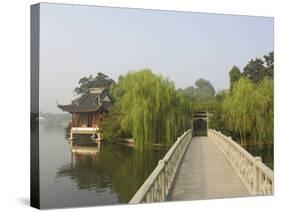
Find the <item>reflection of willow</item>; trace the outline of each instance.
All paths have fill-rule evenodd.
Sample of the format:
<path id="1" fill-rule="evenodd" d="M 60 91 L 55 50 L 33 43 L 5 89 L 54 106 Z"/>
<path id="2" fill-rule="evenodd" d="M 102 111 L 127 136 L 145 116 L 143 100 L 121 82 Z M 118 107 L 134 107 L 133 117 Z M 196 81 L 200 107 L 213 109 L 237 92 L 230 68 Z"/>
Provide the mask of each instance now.
<path id="1" fill-rule="evenodd" d="M 112 191 L 117 193 L 120 202 L 127 203 L 150 174 L 154 168 L 157 164 L 159 159 L 163 156 L 163 151 L 154 151 L 139 152 L 129 147 L 120 146 L 116 145 L 108 145 L 107 148 L 101 148 L 101 165 L 103 169 L 110 177 L 110 187 Z"/>
<path id="2" fill-rule="evenodd" d="M 114 174 L 112 181 L 112 189 L 118 193 L 119 201 L 123 203 L 127 203 L 132 198 L 135 193 L 151 173 L 156 166 L 158 162 L 164 155 L 164 151 L 148 151 L 140 152 L 133 149 L 129 158 L 123 162 L 122 166 L 119 166 L 117 170 Z M 118 164 L 115 165 L 118 166 Z"/>
<path id="3" fill-rule="evenodd" d="M 262 159 L 263 163 L 269 167 L 269 168 L 274 169 L 274 150 L 274 145 L 272 144 L 262 144 L 264 145 L 258 144 L 252 144 L 254 145 L 248 144 L 247 146 L 247 144 L 243 147 L 254 156 L 260 156 Z"/>
<path id="4" fill-rule="evenodd" d="M 83 189 L 94 190 L 97 192 L 104 192 L 108 187 L 113 192 L 117 194 L 119 201 L 124 203 L 128 202 L 152 171 L 157 164 L 158 160 L 163 157 L 164 151 L 156 151 L 138 152 L 128 147 L 111 144 L 103 144 L 98 152 L 90 154 L 88 150 L 88 154 L 77 153 L 72 151 L 72 161 L 71 163 L 60 168 L 57 173 L 57 178 L 64 177 L 69 177 L 77 183 L 78 189 Z"/>

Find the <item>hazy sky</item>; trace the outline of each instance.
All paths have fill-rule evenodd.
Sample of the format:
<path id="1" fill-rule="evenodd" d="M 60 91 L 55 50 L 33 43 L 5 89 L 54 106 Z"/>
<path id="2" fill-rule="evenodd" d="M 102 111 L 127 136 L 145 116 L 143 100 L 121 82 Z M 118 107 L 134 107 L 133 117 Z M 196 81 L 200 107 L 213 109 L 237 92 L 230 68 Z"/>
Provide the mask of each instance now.
<path id="1" fill-rule="evenodd" d="M 261 17 L 238 16 L 197 13 L 115 8 L 52 4 L 41 4 L 40 37 L 40 111 L 57 113 L 61 112 L 56 106 L 56 100 L 64 104 L 69 103 L 74 96 L 73 90 L 76 86 L 80 78 L 91 74 L 95 76 L 100 71 L 117 81 L 119 75 L 124 74 L 131 70 L 137 70 L 150 67 L 155 73 L 160 73 L 173 81 L 178 89 L 193 85 L 197 79 L 204 78 L 210 81 L 217 90 L 228 88 L 229 84 L 228 73 L 232 66 L 237 65 L 241 70 L 250 59 L 262 56 L 273 50 L 273 18 Z"/>

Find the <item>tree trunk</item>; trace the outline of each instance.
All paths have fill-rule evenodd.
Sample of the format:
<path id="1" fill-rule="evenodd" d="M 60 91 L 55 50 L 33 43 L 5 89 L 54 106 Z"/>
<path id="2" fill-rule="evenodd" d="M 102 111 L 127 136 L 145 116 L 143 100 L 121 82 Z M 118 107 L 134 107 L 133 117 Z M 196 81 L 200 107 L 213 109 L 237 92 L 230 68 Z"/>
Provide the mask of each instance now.
<path id="1" fill-rule="evenodd" d="M 243 130 L 239 129 L 240 139 L 241 144 L 243 147 L 243 136 L 242 131 Z"/>

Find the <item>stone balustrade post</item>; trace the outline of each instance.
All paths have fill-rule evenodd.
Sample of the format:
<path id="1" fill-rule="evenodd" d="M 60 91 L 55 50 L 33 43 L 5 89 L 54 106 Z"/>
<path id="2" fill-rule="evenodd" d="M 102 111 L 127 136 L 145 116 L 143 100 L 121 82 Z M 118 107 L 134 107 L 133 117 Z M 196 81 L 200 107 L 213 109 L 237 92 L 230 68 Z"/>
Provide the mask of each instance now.
<path id="1" fill-rule="evenodd" d="M 256 157 L 254 157 L 253 170 L 254 168 L 253 173 L 253 194 L 255 195 L 259 195 L 260 193 L 261 180 L 260 173 L 261 175 L 259 168 L 258 170 L 257 164 L 262 162 L 262 158 L 258 156 Z"/>
<path id="2" fill-rule="evenodd" d="M 162 167 L 163 165 L 162 175 L 161 173 L 160 180 L 160 186 L 161 188 L 160 191 L 161 189 L 160 193 L 161 191 L 160 197 L 160 201 L 165 201 L 166 199 L 166 192 L 167 194 L 166 187 L 166 177 L 165 179 L 166 173 L 166 162 L 163 160 L 159 160 L 158 165 L 159 163 Z"/>

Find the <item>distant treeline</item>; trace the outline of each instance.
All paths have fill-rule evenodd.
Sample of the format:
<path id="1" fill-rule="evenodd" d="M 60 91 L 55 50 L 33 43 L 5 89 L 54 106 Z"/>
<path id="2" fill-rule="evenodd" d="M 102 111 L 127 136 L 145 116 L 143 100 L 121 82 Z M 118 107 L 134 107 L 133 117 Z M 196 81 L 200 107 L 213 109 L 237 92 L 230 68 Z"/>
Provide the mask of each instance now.
<path id="1" fill-rule="evenodd" d="M 42 119 L 40 120 L 41 124 L 40 122 L 41 126 L 42 126 L 46 128 L 63 128 L 63 129 L 68 125 L 71 120 L 71 115 L 67 113 L 68 114 L 62 114 L 44 113 L 40 113 L 40 117 L 44 119 Z"/>

